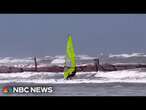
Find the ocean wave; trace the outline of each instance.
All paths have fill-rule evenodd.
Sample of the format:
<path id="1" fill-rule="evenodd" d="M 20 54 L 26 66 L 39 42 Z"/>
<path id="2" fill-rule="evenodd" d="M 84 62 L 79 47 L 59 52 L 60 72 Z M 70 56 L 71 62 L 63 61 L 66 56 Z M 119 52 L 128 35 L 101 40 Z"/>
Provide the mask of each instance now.
<path id="1" fill-rule="evenodd" d="M 92 57 L 88 55 L 77 55 L 77 57 L 81 60 L 92 60 L 96 57 Z"/>
<path id="2" fill-rule="evenodd" d="M 64 64 L 65 63 L 65 59 L 55 59 L 50 63 L 53 64 Z"/>
<path id="3" fill-rule="evenodd" d="M 74 83 L 111 83 L 115 82 L 126 83 L 124 82 L 131 83 L 146 83 L 146 72 L 144 72 L 136 70 L 125 70 L 121 71 L 105 72 L 78 72 L 76 76 L 71 80 L 64 80 L 63 76 L 63 72 L 56 73 L 50 72 L 32 72 L 14 73 L 4 73 L 0 74 L 0 83 L 11 83 L 9 82 L 18 83 L 46 83 L 51 84 Z"/>
<path id="4" fill-rule="evenodd" d="M 6 58 L 1 58 L 0 61 L 0 63 L 5 63 L 3 64 L 8 63 L 32 63 L 33 61 L 32 57 L 31 60 L 28 56 L 28 58 L 21 58 L 23 59 L 10 57 L 4 57 Z"/>
<path id="5" fill-rule="evenodd" d="M 127 58 L 132 57 L 146 57 L 146 55 L 143 53 L 134 53 L 130 54 L 110 54 L 109 56 L 110 58 L 117 57 Z"/>
<path id="6" fill-rule="evenodd" d="M 144 53 L 133 53 L 131 54 L 111 54 L 108 56 L 104 56 L 103 54 L 103 58 L 101 55 L 100 61 L 102 64 L 102 62 L 106 63 L 119 64 L 145 64 L 146 62 L 145 58 L 146 56 Z M 21 68 L 26 67 L 34 67 L 34 58 L 32 57 L 21 58 L 7 57 L 3 57 L 5 58 L 0 57 L 0 66 L 6 66 L 23 67 Z M 58 55 L 56 56 L 51 56 L 37 57 L 37 62 L 38 66 L 43 67 L 41 66 L 46 65 L 48 66 L 53 65 L 64 66 L 65 60 L 65 55 Z M 93 59 L 97 58 L 92 56 L 86 55 L 76 55 L 77 65 L 86 65 L 90 63 L 94 63 Z M 130 59 L 132 57 L 137 57 L 133 59 Z M 124 59 L 126 58 L 130 58 L 128 59 Z"/>

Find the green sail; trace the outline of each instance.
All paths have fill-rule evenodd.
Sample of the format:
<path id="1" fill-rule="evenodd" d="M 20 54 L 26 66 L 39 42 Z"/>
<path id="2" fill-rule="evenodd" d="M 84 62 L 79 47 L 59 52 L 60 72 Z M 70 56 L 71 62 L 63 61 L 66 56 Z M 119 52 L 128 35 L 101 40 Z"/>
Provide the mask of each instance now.
<path id="1" fill-rule="evenodd" d="M 69 75 L 71 75 L 74 70 L 75 72 L 76 64 L 76 58 L 75 54 L 74 49 L 72 38 L 71 34 L 70 36 L 69 34 L 66 48 L 66 56 L 65 63 L 65 67 L 66 67 L 68 68 L 64 70 L 64 76 L 65 80 Z"/>

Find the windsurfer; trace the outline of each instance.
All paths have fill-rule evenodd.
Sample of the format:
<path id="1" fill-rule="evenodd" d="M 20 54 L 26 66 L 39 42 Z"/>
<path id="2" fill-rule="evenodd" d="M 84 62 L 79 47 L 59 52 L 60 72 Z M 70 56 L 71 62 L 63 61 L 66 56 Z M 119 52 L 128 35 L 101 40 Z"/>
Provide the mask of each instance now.
<path id="1" fill-rule="evenodd" d="M 74 45 L 73 44 L 72 37 L 73 36 L 69 35 L 66 48 L 66 52 L 65 63 L 64 67 L 65 65 L 64 72 L 64 79 L 72 79 L 76 74 L 76 58 L 74 50 Z"/>
<path id="2" fill-rule="evenodd" d="M 76 74 L 76 66 L 74 70 L 70 75 L 67 75 L 69 76 L 65 79 L 72 79 Z"/>

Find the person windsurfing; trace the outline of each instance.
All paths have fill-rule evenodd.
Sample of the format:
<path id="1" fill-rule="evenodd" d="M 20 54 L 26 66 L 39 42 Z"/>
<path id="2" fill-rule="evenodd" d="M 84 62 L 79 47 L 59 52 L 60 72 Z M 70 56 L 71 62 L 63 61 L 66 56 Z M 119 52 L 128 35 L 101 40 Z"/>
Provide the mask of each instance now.
<path id="1" fill-rule="evenodd" d="M 66 56 L 65 60 L 64 73 L 64 79 L 72 79 L 76 74 L 76 69 L 77 71 L 76 64 L 76 58 L 74 50 L 74 44 L 73 46 L 72 36 L 69 34 L 67 43 L 66 48 Z"/>

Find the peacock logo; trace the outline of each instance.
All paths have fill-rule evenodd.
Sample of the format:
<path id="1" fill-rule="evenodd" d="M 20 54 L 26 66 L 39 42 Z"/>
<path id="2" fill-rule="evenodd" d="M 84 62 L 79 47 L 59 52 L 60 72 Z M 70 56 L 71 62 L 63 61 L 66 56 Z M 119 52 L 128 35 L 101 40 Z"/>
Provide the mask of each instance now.
<path id="1" fill-rule="evenodd" d="M 2 88 L 2 92 L 5 94 L 12 93 L 12 88 L 8 86 L 6 86 Z"/>
<path id="2" fill-rule="evenodd" d="M 6 94 L 9 92 L 9 87 L 3 87 L 2 92 Z"/>

